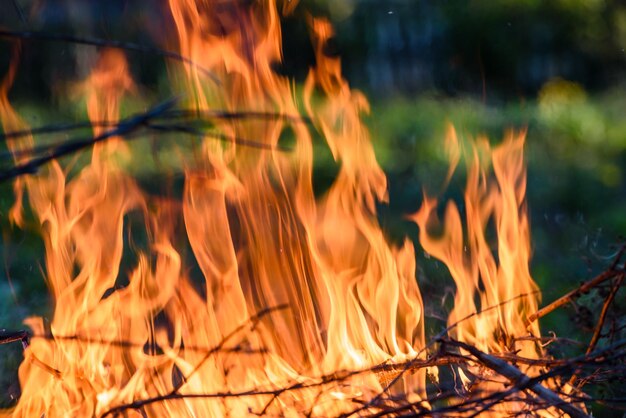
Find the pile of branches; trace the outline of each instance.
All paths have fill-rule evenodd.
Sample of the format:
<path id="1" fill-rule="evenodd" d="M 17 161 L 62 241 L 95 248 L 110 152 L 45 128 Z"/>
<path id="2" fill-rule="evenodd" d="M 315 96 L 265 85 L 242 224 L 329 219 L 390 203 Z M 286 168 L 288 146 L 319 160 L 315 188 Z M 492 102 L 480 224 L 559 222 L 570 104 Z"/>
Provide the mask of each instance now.
<path id="1" fill-rule="evenodd" d="M 526 358 L 514 352 L 488 353 L 466 343 L 452 339 L 449 334 L 460 323 L 511 301 L 484 309 L 449 326 L 431 339 L 430 343 L 423 349 L 430 354 L 401 363 L 383 363 L 367 369 L 343 371 L 302 382 L 291 382 L 279 388 L 256 388 L 237 393 L 232 392 L 191 394 L 179 392 L 185 379 L 169 393 L 156 397 L 136 400 L 130 403 L 114 407 L 102 415 L 110 417 L 125 416 L 131 410 L 141 411 L 158 402 L 188 399 L 225 399 L 259 397 L 271 397 L 269 401 L 261 411 L 250 411 L 264 417 L 272 404 L 287 394 L 314 388 L 328 390 L 361 374 L 376 374 L 384 390 L 367 400 L 352 399 L 356 408 L 343 416 L 473 416 L 498 408 L 502 410 L 507 404 L 516 405 L 517 415 L 534 415 L 542 411 L 575 417 L 589 417 L 589 411 L 597 405 L 616 410 L 622 410 L 626 401 L 626 392 L 613 397 L 601 396 L 601 389 L 609 383 L 614 386 L 626 379 L 626 340 L 623 330 L 626 326 L 609 321 L 616 297 L 626 277 L 626 267 L 622 260 L 626 248 L 623 244 L 608 269 L 547 305 L 529 317 L 529 321 L 534 321 L 567 304 L 573 304 L 583 295 L 593 291 L 605 294 L 592 337 L 581 354 L 566 357 Z M 427 389 L 428 397 L 417 402 L 409 402 L 406 398 L 395 395 L 391 389 L 404 375 L 436 366 L 440 371 L 440 379 L 430 379 Z M 229 340 L 243 329 L 254 325 L 267 315 L 286 306 L 281 306 L 261 311 L 224 338 L 217 346 L 206 349 L 206 354 L 192 373 L 198 370 L 205 361 L 217 353 L 225 351 L 244 351 L 245 347 L 229 346 Z M 31 338 L 82 340 L 77 336 L 30 335 L 27 331 L 4 331 L 0 332 L 0 343 L 21 342 L 26 349 Z M 471 383 L 460 384 L 456 379 L 441 377 L 447 368 L 452 376 L 460 369 L 470 376 Z M 554 336 L 535 338 L 543 345 L 565 343 L 571 345 L 572 341 Z M 481 381 L 499 382 L 501 390 L 480 391 Z M 535 376 L 526 375 L 521 369 L 534 366 L 543 371 Z M 130 343 L 113 341 L 106 344 L 125 345 Z M 49 365 L 41 365 L 53 370 Z"/>

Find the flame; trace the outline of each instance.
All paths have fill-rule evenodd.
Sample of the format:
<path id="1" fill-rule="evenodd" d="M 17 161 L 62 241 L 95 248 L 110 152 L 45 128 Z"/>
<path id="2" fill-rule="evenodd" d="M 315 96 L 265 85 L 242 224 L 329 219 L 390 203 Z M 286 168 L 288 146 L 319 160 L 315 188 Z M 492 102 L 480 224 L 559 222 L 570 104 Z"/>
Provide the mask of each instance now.
<path id="1" fill-rule="evenodd" d="M 526 175 L 523 160 L 523 150 L 525 135 L 524 131 L 516 133 L 510 132 L 501 144 L 492 149 L 487 139 L 483 137 L 471 143 L 467 160 L 467 180 L 463 202 L 466 221 L 465 229 L 457 204 L 448 201 L 442 223 L 437 217 L 438 200 L 424 194 L 424 203 L 418 212 L 410 217 L 420 228 L 420 242 L 426 252 L 443 262 L 448 268 L 457 288 L 453 308 L 448 320 L 450 327 L 458 322 L 452 332 L 456 339 L 470 344 L 486 352 L 501 352 L 514 349 L 515 342 L 506 340 L 513 336 L 522 336 L 526 334 L 526 317 L 538 309 L 538 289 L 529 273 L 530 247 L 530 232 L 525 201 Z M 451 127 L 446 138 L 452 162 L 450 172 L 454 171 L 460 149 L 456 131 Z M 494 223 L 497 240 L 496 257 L 487 236 L 489 222 Z M 535 345 L 524 345 L 523 354 L 532 359 L 538 355 Z M 540 335 L 536 323 L 530 328 L 533 335 Z M 480 310 L 495 306 L 491 311 L 476 315 Z M 490 178 L 488 168 L 493 168 L 495 179 Z"/>
<path id="2" fill-rule="evenodd" d="M 59 161 L 16 182 L 16 193 L 27 192 L 30 207 L 39 221 L 46 251 L 46 278 L 55 302 L 53 319 L 47 327 L 42 317 L 26 320 L 35 335 L 19 371 L 22 395 L 11 416 L 90 416 L 111 413 L 126 405 L 149 416 L 242 416 L 254 414 L 336 416 L 371 401 L 390 381 L 367 369 L 386 363 L 394 363 L 425 356 L 423 300 L 417 283 L 413 242 L 407 240 L 399 248 L 389 243 L 377 220 L 376 205 L 387 200 L 385 175 L 378 164 L 362 116 L 370 110 L 366 98 L 342 79 L 340 59 L 326 54 L 334 31 L 328 20 L 309 18 L 316 59 L 299 98 L 293 82 L 273 71 L 273 63 L 282 60 L 280 14 L 274 1 L 252 3 L 169 0 L 179 52 L 193 63 L 169 67 L 172 83 L 184 91 L 185 105 L 212 122 L 194 159 L 180 152 L 185 170 L 184 192 L 179 202 L 145 193 L 124 167 L 143 161 L 119 137 L 94 146 L 90 163 L 70 174 Z M 450 325 L 491 305 L 499 307 L 458 324 L 452 331 L 454 337 L 492 353 L 520 347 L 524 356 L 534 358 L 541 354 L 534 345 L 517 343 L 512 338 L 527 334 L 524 318 L 537 307 L 537 289 L 529 274 L 529 229 L 525 206 L 524 133 L 511 134 L 493 150 L 483 138 L 470 148 L 466 194 L 466 237 L 458 208 L 449 202 L 442 226 L 437 224 L 437 200 L 425 195 L 423 207 L 411 218 L 419 225 L 421 246 L 448 266 L 457 289 Z M 125 56 L 119 50 L 101 50 L 90 76 L 79 85 L 96 136 L 108 129 L 101 122 L 116 123 L 125 96 L 136 91 Z M 332 187 L 321 197 L 316 197 L 312 187 L 313 143 L 310 128 L 300 116 L 301 107 L 324 138 L 340 168 Z M 0 91 L 0 114 L 5 132 L 27 128 L 6 98 L 15 74 L 16 59 Z M 417 401 L 426 397 L 425 370 L 405 375 L 389 389 Z M 460 146 L 451 128 L 447 146 L 452 159 L 448 181 L 460 157 Z M 146 235 L 147 247 L 140 251 L 124 240 L 125 229 Z M 495 223 L 498 241 L 496 258 L 485 233 L 489 220 Z M 212 118 L 223 111 L 282 117 Z M 8 143 L 13 152 L 32 148 L 32 137 Z M 124 271 L 123 256 L 134 251 L 136 261 L 130 271 Z M 334 381 L 325 377 L 355 370 L 365 371 Z M 21 225 L 21 206 L 15 205 L 12 218 Z M 284 136 L 294 139 L 290 151 L 281 145 Z M 487 165 L 492 164 L 496 182 L 487 176 Z M 250 138 L 262 147 L 244 146 Z M 295 390 L 273 392 L 289 386 Z M 294 8 L 286 2 L 283 11 Z"/>

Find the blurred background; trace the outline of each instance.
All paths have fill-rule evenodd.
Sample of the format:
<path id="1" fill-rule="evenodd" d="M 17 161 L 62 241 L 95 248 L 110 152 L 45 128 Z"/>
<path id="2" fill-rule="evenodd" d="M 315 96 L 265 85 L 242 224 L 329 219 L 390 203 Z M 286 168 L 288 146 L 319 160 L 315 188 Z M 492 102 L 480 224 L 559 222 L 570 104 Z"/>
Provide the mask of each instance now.
<path id="1" fill-rule="evenodd" d="M 390 204 L 380 206 L 381 222 L 392 241 L 416 236 L 417 228 L 402 217 L 418 209 L 423 188 L 437 192 L 447 169 L 442 143 L 447 122 L 451 122 L 465 138 L 486 134 L 496 144 L 508 128 L 527 129 L 528 199 L 532 232 L 533 256 L 530 270 L 543 291 L 543 301 L 549 302 L 606 267 L 626 231 L 626 4 L 619 0 L 482 0 L 311 0 L 302 2 L 283 22 L 284 62 L 276 64 L 276 70 L 301 84 L 314 60 L 306 19 L 309 14 L 327 16 L 337 29 L 331 53 L 341 56 L 346 79 L 368 96 L 372 110 L 366 118 L 380 163 L 389 177 Z M 0 29 L 18 31 L 37 31 L 124 41 L 153 46 L 164 46 L 172 22 L 160 1 L 6 0 L 0 2 Z M 28 41 L 24 45 L 19 74 L 10 98 L 24 118 L 34 126 L 85 119 L 83 106 L 58 93 L 89 73 L 97 48 L 61 42 Z M 3 234 L 0 275 L 0 328 L 18 329 L 26 315 L 49 315 L 51 306 L 43 278 L 42 247 L 35 224 L 23 231 L 10 226 L 6 214 L 14 199 L 10 183 L 0 184 L 0 226 Z M 127 111 L 172 95 L 163 58 L 150 54 L 128 53 L 133 75 L 140 86 L 139 98 L 125 105 Z M 542 331 L 588 343 L 595 319 L 594 307 L 603 298 L 592 292 L 577 304 L 552 313 L 542 323 Z M 444 268 L 417 247 L 421 292 L 441 301 L 452 288 Z M 21 347 L 0 346 L 0 402 L 6 406 L 18 392 L 15 375 L 21 358 Z M 316 163 L 316 182 L 322 185 L 330 183 L 337 170 L 327 149 L 319 147 Z M 444 195 L 460 202 L 464 178 L 461 169 Z M 0 37 L 0 73 L 5 74 L 11 57 L 10 43 Z M 426 306 L 432 319 L 441 316 L 445 306 Z M 441 329 L 441 322 L 430 321 L 429 336 Z M 626 303 L 623 297 L 616 300 L 617 312 L 625 313 Z M 612 321 L 620 325 L 625 315 L 616 314 Z M 554 350 L 574 350 L 565 346 Z"/>

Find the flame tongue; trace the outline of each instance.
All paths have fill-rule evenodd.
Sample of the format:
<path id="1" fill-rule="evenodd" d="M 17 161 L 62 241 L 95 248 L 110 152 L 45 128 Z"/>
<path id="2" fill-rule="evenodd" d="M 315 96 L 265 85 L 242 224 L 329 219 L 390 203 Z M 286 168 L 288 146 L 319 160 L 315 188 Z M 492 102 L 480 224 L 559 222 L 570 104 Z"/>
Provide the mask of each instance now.
<path id="1" fill-rule="evenodd" d="M 457 286 L 454 308 L 449 317 L 449 325 L 455 325 L 451 335 L 484 351 L 499 352 L 515 349 L 507 337 L 522 336 L 527 333 L 524 318 L 537 309 L 538 299 L 537 288 L 528 271 L 530 235 L 525 205 L 526 176 L 523 161 L 523 148 L 525 133 L 516 134 L 510 133 L 501 145 L 492 150 L 486 138 L 480 138 L 469 150 L 467 183 L 464 202 L 467 223 L 465 234 L 458 208 L 454 203 L 448 203 L 441 226 L 436 213 L 437 203 L 435 199 L 425 196 L 423 207 L 411 218 L 420 226 L 420 241 L 425 251 L 444 262 Z M 489 221 L 495 225 L 498 245 L 496 258 L 487 238 L 486 232 Z M 523 344 L 523 355 L 533 358 L 538 355 L 534 344 Z M 490 181 L 486 170 L 492 164 L 496 181 Z M 451 129 L 448 140 L 453 142 L 457 141 L 455 132 Z M 465 319 L 488 307 L 490 311 Z M 459 149 L 457 143 L 451 147 L 452 155 Z M 531 329 L 534 334 L 539 335 L 537 327 Z M 442 230 L 440 234 L 432 231 L 438 228 Z M 475 304 L 476 296 L 480 301 L 479 305 Z"/>
<path id="2" fill-rule="evenodd" d="M 317 63 L 307 78 L 301 99 L 308 116 L 324 137 L 341 169 L 326 195 L 316 200 L 312 187 L 313 149 L 309 127 L 298 118 L 213 118 L 195 159 L 184 158 L 185 184 L 181 203 L 145 194 L 123 167 L 140 159 L 118 138 L 94 147 L 91 162 L 70 177 L 58 162 L 16 184 L 18 192 L 25 186 L 31 207 L 41 223 L 46 247 L 46 277 L 55 300 L 52 339 L 35 338 L 19 371 L 23 392 L 14 416 L 98 415 L 121 406 L 148 399 L 141 411 L 150 416 L 211 416 L 259 414 L 334 416 L 368 402 L 383 389 L 375 373 L 362 373 L 348 379 L 322 384 L 322 376 L 416 357 L 425 344 L 423 304 L 415 276 L 414 246 L 408 240 L 398 249 L 388 244 L 376 218 L 376 203 L 386 200 L 386 178 L 376 160 L 361 114 L 370 110 L 366 98 L 343 81 L 339 59 L 324 54 L 333 29 L 326 20 L 310 19 Z M 462 323 L 455 330 L 455 337 L 488 351 L 503 351 L 502 335 L 525 335 L 524 314 L 536 307 L 535 287 L 528 273 L 529 233 L 524 206 L 523 135 L 509 137 L 501 147 L 491 151 L 484 141 L 472 149 L 466 198 L 468 231 L 465 239 L 458 209 L 452 203 L 447 208 L 442 237 L 431 235 L 437 201 L 426 196 L 422 209 L 413 218 L 420 227 L 420 241 L 426 250 L 446 263 L 458 288 L 450 323 L 524 293 L 528 296 Z M 196 64 L 171 69 L 173 83 L 183 87 L 196 114 L 209 119 L 212 111 L 252 112 L 295 116 L 300 114 L 293 83 L 272 71 L 272 62 L 282 59 L 279 14 L 274 2 L 233 3 L 169 0 L 181 53 Z M 97 122 L 117 122 L 121 99 L 135 88 L 122 53 L 104 49 L 89 78 L 81 85 L 96 135 L 104 129 Z M 125 248 L 124 231 L 130 216 L 144 217 L 149 244 L 128 274 L 120 269 Z M 425 396 L 425 373 L 405 375 L 393 388 L 414 400 Z M 9 81 L 0 92 L 1 116 L 5 131 L 24 129 L 6 98 Z M 499 235 L 498 264 L 483 233 L 489 219 L 493 218 Z M 491 156 L 497 183 L 487 183 L 482 156 Z M 46 334 L 41 317 L 27 321 L 37 336 Z M 294 147 L 288 153 L 278 147 L 281 136 L 292 136 Z M 32 146 L 31 137 L 9 146 L 15 151 Z M 202 283 L 186 274 L 196 265 L 204 276 Z M 536 358 L 535 347 L 528 345 L 523 354 Z M 262 147 L 244 147 L 244 140 L 253 140 Z M 299 390 L 269 393 L 296 384 Z M 226 396 L 260 390 L 253 396 Z M 188 242 L 193 255 L 183 252 Z"/>
<path id="3" fill-rule="evenodd" d="M 390 355 L 397 356 L 414 353 L 412 346 L 423 343 L 422 300 L 412 272 L 403 271 L 398 261 L 404 261 L 404 252 L 412 252 L 408 244 L 397 253 L 388 246 L 376 220 L 375 203 L 386 197 L 386 179 L 376 161 L 367 131 L 361 122 L 360 113 L 369 110 L 367 102 L 360 93 L 351 91 L 341 76 L 340 60 L 324 55 L 324 46 L 333 33 L 329 21 L 313 20 L 313 27 L 317 64 L 305 83 L 306 106 L 310 116 L 323 132 L 336 159 L 342 163 L 336 180 L 321 205 L 314 233 L 316 237 L 316 254 L 331 300 L 331 313 L 328 326 L 328 354 L 325 360 L 332 367 L 354 368 L 384 362 Z M 313 111 L 311 101 L 313 90 L 317 86 L 322 90 L 324 97 L 320 108 Z M 397 323 L 409 318 L 411 322 L 398 327 Z"/>

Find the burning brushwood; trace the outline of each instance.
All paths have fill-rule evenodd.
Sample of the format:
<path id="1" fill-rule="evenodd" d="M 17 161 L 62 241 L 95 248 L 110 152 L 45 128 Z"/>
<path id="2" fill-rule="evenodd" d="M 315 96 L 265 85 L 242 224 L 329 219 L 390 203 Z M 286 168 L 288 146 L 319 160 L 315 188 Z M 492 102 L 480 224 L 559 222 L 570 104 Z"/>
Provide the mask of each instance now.
<path id="1" fill-rule="evenodd" d="M 540 311 L 540 292 L 529 271 L 530 229 L 526 206 L 525 131 L 510 132 L 499 146 L 491 146 L 485 137 L 463 143 L 451 126 L 444 145 L 451 160 L 446 185 L 462 156 L 468 163 L 463 210 L 447 201 L 443 219 L 439 219 L 440 199 L 425 193 L 422 207 L 409 217 L 419 228 L 419 243 L 430 255 L 445 264 L 456 286 L 455 300 L 444 330 L 433 338 L 426 335 L 424 302 L 416 275 L 415 245 L 407 239 L 401 246 L 390 243 L 377 219 L 377 204 L 387 200 L 387 179 L 376 159 L 362 115 L 370 110 L 367 100 L 342 77 L 340 60 L 328 52 L 334 29 L 326 19 L 309 18 L 316 61 L 299 93 L 290 80 L 276 73 L 274 63 L 282 59 L 280 15 L 276 2 L 209 2 L 169 0 L 178 52 L 161 51 L 168 61 L 175 98 L 132 116 L 121 117 L 120 104 L 137 90 L 124 51 L 155 52 L 134 44 L 2 30 L 0 37 L 69 42 L 102 46 L 91 74 L 74 89 L 84 97 L 90 122 L 30 129 L 10 103 L 7 95 L 17 73 L 17 57 L 0 88 L 0 118 L 10 153 L 1 157 L 9 167 L 0 172 L 0 180 L 13 180 L 17 200 L 9 216 L 17 226 L 25 225 L 24 201 L 40 226 L 45 248 L 46 279 L 55 304 L 51 324 L 36 316 L 26 320 L 31 332 L 0 333 L 0 342 L 24 342 L 24 360 L 20 368 L 21 398 L 9 414 L 19 416 L 124 416 L 133 410 L 145 416 L 377 416 L 411 414 L 416 416 L 529 414 L 586 417 L 585 396 L 573 384 L 581 377 L 592 379 L 590 370 L 625 358 L 624 343 L 598 348 L 607 315 L 625 276 L 617 260 L 609 271 Z M 542 344 L 537 319 L 610 278 L 614 280 L 585 357 L 571 359 L 551 358 Z M 171 138 L 167 154 L 184 174 L 183 192 L 165 198 L 148 191 L 132 170 L 150 155 L 135 138 Z M 339 168 L 331 188 L 321 197 L 313 193 L 313 130 L 324 138 Z M 35 136 L 83 130 L 88 126 L 94 133 L 46 145 L 35 143 Z M 89 150 L 89 161 L 77 163 L 64 158 Z M 132 271 L 125 273 L 124 255 L 135 256 Z M 136 232 L 147 244 L 126 242 Z M 289 136 L 293 145 L 285 146 L 282 137 Z"/>

